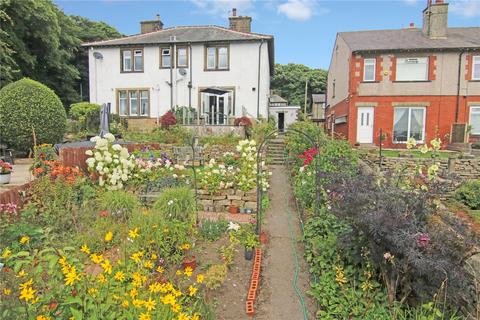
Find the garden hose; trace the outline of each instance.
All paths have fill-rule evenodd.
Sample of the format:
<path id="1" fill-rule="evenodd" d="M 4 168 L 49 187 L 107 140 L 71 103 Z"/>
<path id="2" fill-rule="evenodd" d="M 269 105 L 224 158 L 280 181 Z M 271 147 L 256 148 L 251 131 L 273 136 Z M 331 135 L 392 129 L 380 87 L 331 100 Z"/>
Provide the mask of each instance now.
<path id="1" fill-rule="evenodd" d="M 295 274 L 293 282 L 293 286 L 295 291 L 302 306 L 303 312 L 303 316 L 304 320 L 308 320 L 307 315 L 306 305 L 301 293 L 297 286 L 298 277 L 299 273 L 299 262 L 298 253 L 296 249 L 296 242 L 294 238 L 293 228 L 292 223 L 292 216 L 289 207 L 290 204 L 289 197 L 286 190 L 284 196 L 285 202 L 285 206 L 289 228 L 291 245 L 295 256 Z M 284 155 L 284 161 L 288 171 L 288 160 Z M 301 222 L 302 233 L 303 235 L 303 222 Z"/>

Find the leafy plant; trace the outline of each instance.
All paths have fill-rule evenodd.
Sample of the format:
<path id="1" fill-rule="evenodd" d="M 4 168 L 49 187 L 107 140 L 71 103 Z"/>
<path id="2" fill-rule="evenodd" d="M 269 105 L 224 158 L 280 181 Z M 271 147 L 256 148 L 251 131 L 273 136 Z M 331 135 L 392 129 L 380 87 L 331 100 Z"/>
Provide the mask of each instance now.
<path id="1" fill-rule="evenodd" d="M 165 114 L 160 117 L 160 123 L 162 127 L 167 129 L 176 124 L 177 124 L 177 120 L 174 113 L 171 111 L 167 111 Z"/>
<path id="2" fill-rule="evenodd" d="M 211 241 L 215 241 L 221 238 L 224 233 L 225 235 L 225 233 L 228 223 L 225 219 L 221 219 L 217 221 L 213 221 L 208 219 L 204 219 L 203 221 L 202 219 L 199 229 L 199 233 L 200 237 L 206 240 Z"/>
<path id="3" fill-rule="evenodd" d="M 471 209 L 476 210 L 480 210 L 480 180 L 474 180 L 463 183 L 456 191 L 455 194 L 455 198 L 461 202 L 466 205 Z"/>
<path id="4" fill-rule="evenodd" d="M 140 203 L 136 195 L 127 191 L 119 190 L 113 191 L 107 191 L 100 195 L 99 202 L 99 206 L 100 210 L 105 210 L 110 212 L 114 216 L 121 218 L 129 217 L 133 211 L 140 207 Z"/>
<path id="5" fill-rule="evenodd" d="M 86 102 L 81 102 L 70 105 L 69 114 L 71 118 L 78 121 L 80 125 L 81 130 L 84 130 L 92 132 L 97 132 L 100 125 L 100 111 L 101 107 L 99 104 L 95 104 Z"/>
<path id="6" fill-rule="evenodd" d="M 154 203 L 153 208 L 154 210 L 159 212 L 165 219 L 187 222 L 194 224 L 196 220 L 195 194 L 190 188 L 184 187 L 173 188 L 165 189 Z"/>
<path id="7" fill-rule="evenodd" d="M 28 78 L 23 79 L 3 87 L 0 91 L 0 130 L 2 133 L 2 142 L 19 151 L 28 151 L 33 149 L 34 141 L 34 136 L 37 144 L 49 143 L 52 144 L 61 142 L 66 129 L 66 113 L 60 100 L 56 94 L 50 89 L 44 85 Z"/>
<path id="8" fill-rule="evenodd" d="M 213 290 L 217 289 L 222 285 L 225 280 L 227 273 L 227 265 L 225 264 L 217 264 L 219 265 L 214 265 L 209 268 L 205 274 L 205 285 L 208 289 Z"/>

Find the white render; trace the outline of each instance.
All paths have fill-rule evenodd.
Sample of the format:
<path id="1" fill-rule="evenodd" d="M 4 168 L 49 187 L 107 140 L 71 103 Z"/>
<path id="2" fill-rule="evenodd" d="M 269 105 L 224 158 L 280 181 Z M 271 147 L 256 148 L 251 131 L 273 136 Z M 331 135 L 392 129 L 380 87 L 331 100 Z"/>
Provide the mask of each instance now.
<path id="1" fill-rule="evenodd" d="M 188 60 L 193 64 L 188 66 L 186 76 L 181 76 L 177 68 L 173 67 L 173 106 L 191 106 L 198 110 L 199 104 L 199 89 L 210 87 L 234 87 L 234 104 L 235 112 L 231 117 L 247 116 L 257 118 L 257 95 L 259 89 L 259 116 L 267 117 L 268 96 L 270 91 L 270 67 L 267 41 L 233 41 L 229 43 L 230 62 L 228 71 L 204 71 L 205 47 L 204 43 L 195 43 L 191 45 L 192 58 Z M 111 103 L 111 109 L 113 113 L 117 113 L 116 89 L 149 89 L 150 97 L 150 118 L 157 118 L 167 112 L 171 107 L 170 69 L 160 69 L 160 45 L 143 45 L 144 55 L 144 72 L 130 73 L 122 73 L 120 63 L 120 47 L 89 47 L 90 103 Z M 190 72 L 192 77 L 191 100 L 189 105 L 189 90 Z M 94 59 L 93 52 L 101 53 L 104 59 Z M 261 45 L 260 64 L 260 79 L 258 72 L 260 44 Z M 143 48 L 137 45 L 133 48 Z"/>
<path id="2" fill-rule="evenodd" d="M 284 113 L 284 124 L 285 128 L 294 123 L 298 120 L 298 113 L 300 109 L 300 106 L 276 106 L 274 107 L 270 107 L 270 115 L 274 117 L 278 128 L 278 121 L 279 123 L 278 114 L 280 113 Z"/>

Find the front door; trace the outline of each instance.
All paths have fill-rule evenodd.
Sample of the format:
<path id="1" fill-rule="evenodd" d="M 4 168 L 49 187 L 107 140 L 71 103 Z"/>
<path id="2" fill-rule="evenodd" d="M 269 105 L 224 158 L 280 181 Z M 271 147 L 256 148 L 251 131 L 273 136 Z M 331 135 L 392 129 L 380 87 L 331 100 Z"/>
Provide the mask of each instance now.
<path id="1" fill-rule="evenodd" d="M 228 94 L 221 95 L 211 94 L 204 94 L 203 98 L 205 114 L 206 118 L 206 123 L 210 125 L 223 125 L 227 123 L 228 117 L 229 107 L 229 103 Z"/>
<path id="2" fill-rule="evenodd" d="M 281 113 L 278 113 L 278 129 L 281 133 L 282 132 L 284 131 L 285 123 L 285 115 L 282 111 Z"/>
<path id="3" fill-rule="evenodd" d="M 373 134 L 374 112 L 374 107 L 358 107 L 357 118 L 357 142 L 362 143 L 373 143 Z"/>

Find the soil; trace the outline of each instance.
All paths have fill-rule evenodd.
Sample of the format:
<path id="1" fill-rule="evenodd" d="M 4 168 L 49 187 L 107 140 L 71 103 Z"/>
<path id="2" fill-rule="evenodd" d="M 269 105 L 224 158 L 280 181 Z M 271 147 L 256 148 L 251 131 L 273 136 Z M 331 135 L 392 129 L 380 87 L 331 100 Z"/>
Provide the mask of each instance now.
<path id="1" fill-rule="evenodd" d="M 295 205 L 286 170 L 283 166 L 274 166 L 273 170 L 270 193 L 271 205 L 266 212 L 262 230 L 266 232 L 269 239 L 265 249 L 263 258 L 259 293 L 255 306 L 255 319 L 260 320 L 278 319 L 303 320 L 304 316 L 302 305 L 294 289 L 295 265 L 295 255 L 292 247 L 288 219 L 288 212 L 290 212 L 293 232 L 299 263 L 299 270 L 297 286 L 305 302 L 307 314 L 307 319 L 315 319 L 316 308 L 313 300 L 306 293 L 310 289 L 308 267 L 304 259 L 304 253 L 301 241 L 302 237 L 300 223 L 297 217 Z"/>

